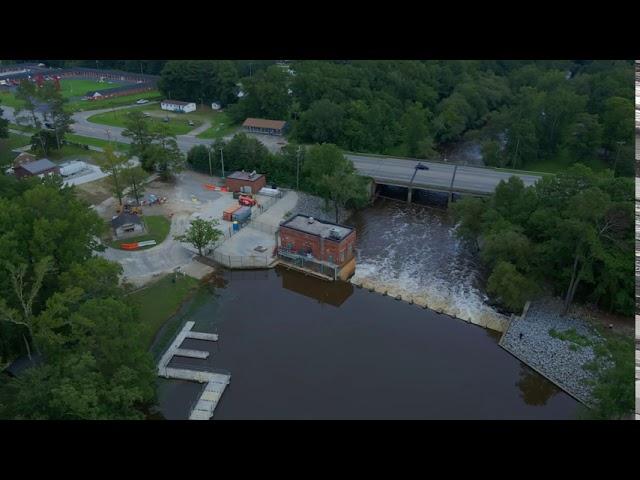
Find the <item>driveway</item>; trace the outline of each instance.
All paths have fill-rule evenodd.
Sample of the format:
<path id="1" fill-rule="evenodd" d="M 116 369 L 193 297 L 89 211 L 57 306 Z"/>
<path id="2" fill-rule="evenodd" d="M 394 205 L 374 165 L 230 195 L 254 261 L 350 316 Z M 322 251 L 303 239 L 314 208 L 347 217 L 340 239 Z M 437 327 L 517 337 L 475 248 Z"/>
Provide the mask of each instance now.
<path id="1" fill-rule="evenodd" d="M 184 266 L 190 263 L 194 255 L 179 242 L 173 239 L 174 235 L 180 235 L 188 228 L 190 215 L 186 214 L 179 214 L 172 218 L 170 233 L 162 243 L 152 249 L 137 251 L 125 251 L 108 247 L 104 252 L 98 254 L 109 260 L 115 261 L 121 264 L 123 268 L 123 280 L 138 284 L 144 283 L 156 275 L 172 271 L 176 268 Z"/>

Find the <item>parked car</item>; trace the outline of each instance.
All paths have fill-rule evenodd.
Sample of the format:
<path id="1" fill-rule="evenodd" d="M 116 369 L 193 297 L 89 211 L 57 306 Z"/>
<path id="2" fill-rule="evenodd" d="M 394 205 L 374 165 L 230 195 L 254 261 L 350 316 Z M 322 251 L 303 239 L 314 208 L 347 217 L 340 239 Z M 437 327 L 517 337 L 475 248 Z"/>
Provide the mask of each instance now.
<path id="1" fill-rule="evenodd" d="M 136 101 L 136 104 L 144 104 L 149 103 L 149 101 L 145 99 L 140 99 Z"/>

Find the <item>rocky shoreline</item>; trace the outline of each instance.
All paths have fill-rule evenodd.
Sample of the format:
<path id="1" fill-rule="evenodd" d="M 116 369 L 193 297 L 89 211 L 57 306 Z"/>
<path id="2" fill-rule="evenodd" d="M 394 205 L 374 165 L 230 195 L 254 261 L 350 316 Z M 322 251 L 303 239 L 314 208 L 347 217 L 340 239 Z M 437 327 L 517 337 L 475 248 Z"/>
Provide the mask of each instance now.
<path id="1" fill-rule="evenodd" d="M 556 298 L 549 298 L 533 301 L 523 317 L 514 316 L 500 343 L 501 346 L 555 383 L 568 393 L 587 405 L 593 404 L 591 383 L 596 379 L 596 373 L 583 367 L 587 364 L 594 361 L 596 357 L 593 346 L 603 342 L 603 338 L 582 318 L 571 314 L 561 317 L 562 301 Z M 557 337 L 564 334 L 572 339 L 562 339 Z"/>

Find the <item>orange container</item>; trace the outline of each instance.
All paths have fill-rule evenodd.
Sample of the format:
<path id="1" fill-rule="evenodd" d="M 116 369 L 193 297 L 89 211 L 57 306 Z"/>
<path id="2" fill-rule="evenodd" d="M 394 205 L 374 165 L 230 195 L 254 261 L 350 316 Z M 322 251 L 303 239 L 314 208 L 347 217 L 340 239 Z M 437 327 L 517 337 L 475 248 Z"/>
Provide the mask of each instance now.
<path id="1" fill-rule="evenodd" d="M 243 206 L 240 205 L 234 205 L 230 207 L 229 207 L 223 211 L 223 220 L 230 221 L 232 220 L 232 217 L 235 212 Z"/>

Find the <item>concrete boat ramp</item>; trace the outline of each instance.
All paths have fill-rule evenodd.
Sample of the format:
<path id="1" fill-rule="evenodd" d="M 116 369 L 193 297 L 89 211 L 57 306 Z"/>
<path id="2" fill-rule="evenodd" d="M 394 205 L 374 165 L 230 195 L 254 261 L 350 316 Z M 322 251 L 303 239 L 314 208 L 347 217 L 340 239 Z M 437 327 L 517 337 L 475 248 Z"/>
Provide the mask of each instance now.
<path id="1" fill-rule="evenodd" d="M 189 420 L 208 420 L 212 417 L 216 407 L 226 387 L 229 383 L 231 376 L 225 374 L 179 368 L 167 367 L 174 356 L 179 356 L 200 359 L 207 359 L 210 354 L 206 351 L 179 348 L 187 338 L 216 342 L 219 337 L 215 334 L 191 331 L 196 322 L 188 321 L 162 357 L 158 365 L 158 375 L 165 378 L 193 381 L 207 384 L 189 415 Z"/>

